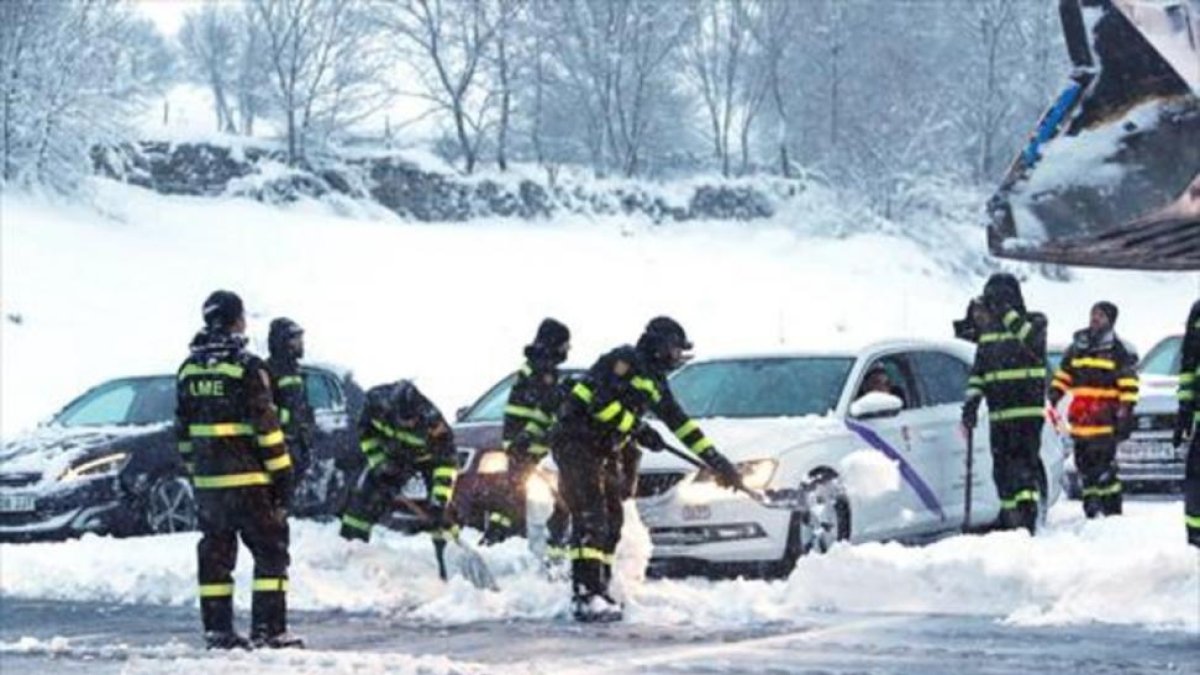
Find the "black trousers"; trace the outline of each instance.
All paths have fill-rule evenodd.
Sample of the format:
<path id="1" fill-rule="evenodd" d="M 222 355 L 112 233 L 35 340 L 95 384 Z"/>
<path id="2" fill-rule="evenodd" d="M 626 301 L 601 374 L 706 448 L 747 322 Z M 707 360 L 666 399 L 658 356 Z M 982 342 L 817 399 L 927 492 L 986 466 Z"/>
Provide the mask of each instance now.
<path id="1" fill-rule="evenodd" d="M 1005 529 L 1025 528 L 1033 533 L 1036 528 L 1042 483 L 1045 473 L 1040 454 L 1040 447 L 1043 422 L 1039 419 L 1021 419 L 991 423 L 991 447 L 993 458 L 993 477 L 1001 504 L 999 525 Z"/>
<path id="2" fill-rule="evenodd" d="M 1186 460 L 1184 486 L 1185 514 L 1185 524 L 1189 543 L 1200 548 L 1200 438 L 1193 429 L 1192 439 Z"/>
<path id="3" fill-rule="evenodd" d="M 624 523 L 622 501 L 634 493 L 638 452 L 631 443 L 616 450 L 603 443 L 591 442 L 585 439 L 570 439 L 555 449 L 555 459 L 559 469 L 559 489 L 570 515 L 571 531 L 569 558 L 572 562 L 573 595 L 578 599 L 585 600 L 596 595 L 607 595 L 614 556 Z"/>
<path id="4" fill-rule="evenodd" d="M 429 464 L 403 465 L 386 462 L 373 468 L 364 467 L 351 491 L 342 519 L 341 534 L 342 538 L 369 541 L 371 528 L 383 517 L 395 509 L 395 501 L 408 481 L 415 475 L 421 475 L 427 489 L 432 489 L 432 474 L 433 466 Z"/>
<path id="5" fill-rule="evenodd" d="M 255 486 L 227 489 L 197 491 L 199 524 L 202 535 L 197 547 L 202 621 L 206 631 L 233 631 L 233 572 L 237 562 L 239 536 L 254 559 L 254 572 L 251 632 L 255 635 L 275 635 L 286 631 L 286 608 L 287 572 L 289 564 L 289 530 L 285 511 L 275 506 L 268 487 Z"/>
<path id="6" fill-rule="evenodd" d="M 1074 439 L 1074 459 L 1081 481 L 1084 512 L 1089 519 L 1099 515 L 1116 515 L 1122 513 L 1122 487 L 1118 474 L 1115 458 L 1118 441 L 1115 436 L 1108 435 L 1099 437 Z"/>

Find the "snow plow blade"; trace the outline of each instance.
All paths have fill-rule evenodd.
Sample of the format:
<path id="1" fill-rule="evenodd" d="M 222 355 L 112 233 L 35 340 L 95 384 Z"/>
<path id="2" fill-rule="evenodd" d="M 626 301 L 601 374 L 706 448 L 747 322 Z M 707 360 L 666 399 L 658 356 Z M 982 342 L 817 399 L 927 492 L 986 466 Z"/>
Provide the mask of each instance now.
<path id="1" fill-rule="evenodd" d="M 1025 148 L 1014 161 L 989 205 L 989 250 L 999 257 L 1059 264 L 1154 270 L 1200 270 L 1200 0 L 1060 0 L 1060 12 L 1073 71 L 1066 87 L 1039 122 Z"/>

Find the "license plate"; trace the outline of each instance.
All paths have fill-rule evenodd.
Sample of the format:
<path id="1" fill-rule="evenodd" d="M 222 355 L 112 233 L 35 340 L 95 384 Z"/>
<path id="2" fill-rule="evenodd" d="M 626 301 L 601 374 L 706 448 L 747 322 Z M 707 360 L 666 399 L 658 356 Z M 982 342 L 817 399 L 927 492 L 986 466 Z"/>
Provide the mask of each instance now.
<path id="1" fill-rule="evenodd" d="M 12 513 L 17 512 L 31 512 L 35 510 L 35 500 L 34 496 L 25 494 L 0 494 L 0 512 Z"/>
<path id="2" fill-rule="evenodd" d="M 1175 448 L 1169 442 L 1157 442 L 1155 443 L 1135 443 L 1123 445 L 1120 449 L 1119 456 L 1122 459 L 1137 461 L 1173 461 L 1176 457 Z"/>

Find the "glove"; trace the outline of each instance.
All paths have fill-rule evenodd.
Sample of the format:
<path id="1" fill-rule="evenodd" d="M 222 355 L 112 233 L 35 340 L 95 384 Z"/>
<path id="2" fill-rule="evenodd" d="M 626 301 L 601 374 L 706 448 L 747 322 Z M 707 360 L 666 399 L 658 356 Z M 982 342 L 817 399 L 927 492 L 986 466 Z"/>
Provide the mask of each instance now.
<path id="1" fill-rule="evenodd" d="M 722 487 L 733 489 L 745 489 L 740 472 L 726 457 L 715 451 L 710 450 L 702 457 L 714 473 L 717 484 Z"/>
<path id="2" fill-rule="evenodd" d="M 981 403 L 981 398 L 977 396 L 968 400 L 963 404 L 962 411 L 962 417 L 961 421 L 963 426 L 968 430 L 972 430 L 976 428 L 978 424 L 978 410 Z"/>
<path id="3" fill-rule="evenodd" d="M 667 445 L 665 441 L 659 433 L 650 426 L 643 423 L 634 433 L 634 439 L 638 445 L 648 450 L 655 452 L 659 452 L 665 449 Z"/>

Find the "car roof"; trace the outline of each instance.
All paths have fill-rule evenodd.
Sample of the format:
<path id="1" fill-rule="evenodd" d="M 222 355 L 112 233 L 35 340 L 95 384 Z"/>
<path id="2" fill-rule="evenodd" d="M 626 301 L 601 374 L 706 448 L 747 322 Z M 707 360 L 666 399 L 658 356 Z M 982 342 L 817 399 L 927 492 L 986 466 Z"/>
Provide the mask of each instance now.
<path id="1" fill-rule="evenodd" d="M 912 338 L 897 338 L 876 341 L 859 346 L 851 346 L 840 348 L 797 349 L 793 347 L 774 349 L 769 348 L 752 352 L 717 353 L 696 358 L 692 363 L 697 363 L 757 359 L 823 358 L 855 358 L 883 352 L 930 350 L 945 351 L 959 355 L 966 359 L 970 359 L 974 348 L 971 343 L 960 340 L 943 340 Z"/>

